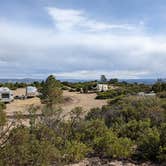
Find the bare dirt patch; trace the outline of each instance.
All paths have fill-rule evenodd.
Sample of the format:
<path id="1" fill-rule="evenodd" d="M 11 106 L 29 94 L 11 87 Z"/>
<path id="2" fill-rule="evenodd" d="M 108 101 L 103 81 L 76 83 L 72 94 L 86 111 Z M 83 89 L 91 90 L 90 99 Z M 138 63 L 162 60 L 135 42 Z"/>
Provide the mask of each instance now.
<path id="1" fill-rule="evenodd" d="M 96 95 L 95 93 L 87 94 L 83 94 L 75 92 L 71 92 L 66 91 L 65 90 L 63 94 L 65 98 L 66 97 L 70 98 L 69 102 L 65 102 L 67 103 L 61 105 L 65 112 L 65 113 L 69 113 L 70 111 L 76 107 L 82 107 L 85 112 L 88 112 L 90 109 L 98 107 L 101 108 L 102 106 L 107 104 L 107 100 L 96 100 L 95 97 L 96 99 Z"/>
<path id="2" fill-rule="evenodd" d="M 32 105 L 36 106 L 41 107 L 41 103 L 39 98 L 35 97 L 36 98 L 32 98 L 23 100 L 15 100 L 12 102 L 6 105 L 6 109 L 5 112 L 6 112 L 8 116 L 13 115 L 13 113 L 18 112 L 23 114 L 27 114 L 29 112 L 27 111 L 30 106 Z M 23 88 L 19 88 L 21 89 L 18 89 L 14 91 L 13 90 L 14 96 L 18 96 L 25 95 L 25 89 Z"/>
<path id="3" fill-rule="evenodd" d="M 85 112 L 87 112 L 92 108 L 100 107 L 100 108 L 108 102 L 105 100 L 97 100 L 95 99 L 96 95 L 95 93 L 89 94 L 81 94 L 76 92 L 72 92 L 64 91 L 63 93 L 65 100 L 65 102 L 64 103 L 60 105 L 63 109 L 64 110 L 64 114 L 68 114 L 73 108 L 78 107 L 82 107 Z M 28 108 L 32 105 L 33 105 L 39 108 L 38 113 L 40 113 L 43 106 L 41 103 L 39 98 L 35 97 L 36 98 L 32 98 L 23 100 L 14 100 L 12 103 L 8 104 L 6 110 L 5 110 L 8 116 L 12 116 L 15 112 L 23 113 L 21 114 L 27 115 L 28 113 Z M 14 91 L 14 96 L 21 95 L 25 95 L 25 88 L 21 88 Z"/>

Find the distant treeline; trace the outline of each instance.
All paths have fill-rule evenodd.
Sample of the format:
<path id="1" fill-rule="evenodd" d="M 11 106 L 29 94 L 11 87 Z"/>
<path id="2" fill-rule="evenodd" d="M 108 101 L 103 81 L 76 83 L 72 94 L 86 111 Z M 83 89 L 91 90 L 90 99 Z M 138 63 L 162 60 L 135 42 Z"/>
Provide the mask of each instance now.
<path id="1" fill-rule="evenodd" d="M 12 90 L 16 90 L 18 88 L 24 88 L 28 86 L 37 86 L 35 87 L 40 88 L 42 83 L 40 82 L 34 81 L 36 82 L 30 83 L 22 83 L 24 82 L 20 83 L 16 82 L 17 83 L 8 82 L 4 83 L 0 83 L 0 87 L 7 87 Z"/>
<path id="2" fill-rule="evenodd" d="M 117 79 L 111 79 L 108 81 L 104 83 L 108 84 L 109 86 L 113 86 L 116 88 L 114 89 L 110 89 L 109 91 L 105 92 L 98 92 L 96 98 L 99 99 L 111 99 L 115 97 L 120 97 L 130 95 L 134 95 L 140 92 L 151 93 L 149 92 L 154 91 L 159 97 L 164 98 L 166 97 L 166 83 L 158 82 L 154 83 L 156 84 L 151 85 L 140 83 L 129 83 L 125 81 L 122 81 L 122 82 Z M 76 91 L 79 92 L 88 93 L 89 91 L 93 91 L 95 90 L 97 85 L 99 82 L 96 80 L 92 81 L 84 82 L 74 82 L 76 83 L 70 82 L 66 82 L 68 81 L 62 82 L 58 81 L 60 86 L 61 86 L 62 90 Z M 11 89 L 12 90 L 14 90 L 18 88 L 24 88 L 27 86 L 33 86 L 37 87 L 39 91 L 43 87 L 44 81 L 35 81 L 31 83 L 23 83 L 18 82 L 14 83 L 7 82 L 9 83 L 0 83 L 0 87 L 7 87 Z"/>

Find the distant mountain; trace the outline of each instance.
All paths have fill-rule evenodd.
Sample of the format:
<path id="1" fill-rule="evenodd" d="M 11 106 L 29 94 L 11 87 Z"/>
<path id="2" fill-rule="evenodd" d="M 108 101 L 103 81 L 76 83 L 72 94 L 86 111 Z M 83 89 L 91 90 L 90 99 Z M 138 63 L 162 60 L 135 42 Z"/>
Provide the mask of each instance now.
<path id="1" fill-rule="evenodd" d="M 15 82 L 22 83 L 31 83 L 35 81 L 37 81 L 41 82 L 43 80 L 41 79 L 35 79 L 29 78 L 17 79 L 11 78 L 13 79 L 0 79 L 0 82 L 3 83 L 10 83 L 8 82 L 13 83 L 17 83 Z"/>
<path id="2" fill-rule="evenodd" d="M 30 78 L 16 79 L 12 78 L 14 79 L 0 79 L 1 84 L 2 83 L 6 83 L 9 82 L 14 83 L 18 82 L 19 83 L 31 83 L 35 81 L 37 81 L 41 82 L 43 80 L 41 79 L 34 79 Z M 156 80 L 158 79 L 119 79 L 120 82 L 124 81 L 128 83 L 137 83 L 141 84 L 139 83 L 148 84 L 153 84 L 158 81 Z M 58 79 L 62 82 L 66 81 L 69 82 L 75 83 L 78 82 L 82 82 L 93 81 L 95 80 L 90 80 L 86 79 L 82 80 L 84 79 Z"/>
<path id="3" fill-rule="evenodd" d="M 145 84 L 149 84 L 149 85 L 153 84 L 157 82 L 157 79 L 122 79 L 118 80 L 122 82 L 123 81 L 124 81 L 128 83 L 136 83 L 141 84 L 141 83 Z"/>

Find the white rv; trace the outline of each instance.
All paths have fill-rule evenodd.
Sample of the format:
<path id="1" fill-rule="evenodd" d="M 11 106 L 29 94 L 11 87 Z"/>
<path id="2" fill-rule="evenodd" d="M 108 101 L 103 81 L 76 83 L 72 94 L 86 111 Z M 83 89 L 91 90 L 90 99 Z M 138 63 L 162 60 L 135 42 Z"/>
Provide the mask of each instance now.
<path id="1" fill-rule="evenodd" d="M 4 102 L 5 103 L 9 103 L 14 100 L 13 92 L 8 88 L 6 87 L 1 87 L 0 90 L 0 101 Z"/>
<path id="2" fill-rule="evenodd" d="M 106 84 L 99 84 L 97 86 L 97 90 L 100 92 L 104 91 L 102 92 L 108 91 L 108 85 Z"/>
<path id="3" fill-rule="evenodd" d="M 26 96 L 27 98 L 36 97 L 38 93 L 37 90 L 37 88 L 32 86 L 27 86 L 26 89 Z"/>

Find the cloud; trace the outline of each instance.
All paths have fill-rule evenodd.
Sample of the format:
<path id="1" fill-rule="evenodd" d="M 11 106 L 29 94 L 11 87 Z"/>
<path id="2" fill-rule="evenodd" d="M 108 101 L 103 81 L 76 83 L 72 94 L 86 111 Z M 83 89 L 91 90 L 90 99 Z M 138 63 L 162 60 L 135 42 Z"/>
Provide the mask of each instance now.
<path id="1" fill-rule="evenodd" d="M 104 31 L 111 28 L 117 28 L 120 26 L 121 32 L 126 31 L 125 25 L 112 25 L 112 24 L 96 22 L 86 17 L 84 11 L 67 10 L 57 9 L 53 8 L 51 17 L 55 19 L 54 22 L 57 28 L 39 27 L 27 24 L 19 24 L 4 20 L 0 20 L 0 67 L 1 77 L 27 77 L 42 78 L 54 73 L 59 77 L 63 78 L 65 77 L 69 78 L 94 79 L 100 75 L 105 74 L 109 77 L 127 78 L 164 77 L 166 76 L 166 39 L 161 36 L 155 36 L 144 33 L 139 33 L 139 27 L 134 30 L 133 28 L 131 33 L 124 34 L 118 33 L 111 33 L 108 31 L 105 33 L 94 33 L 94 31 Z M 79 28 L 84 28 L 87 29 L 83 31 Z M 58 28 L 61 32 L 57 31 Z"/>
<path id="2" fill-rule="evenodd" d="M 54 75 L 58 78 L 65 79 L 85 79 L 85 78 L 90 80 L 95 79 L 99 79 L 102 74 L 104 73 L 107 78 L 117 78 L 118 74 L 119 75 L 118 79 L 132 79 L 141 78 L 139 77 L 146 75 L 144 74 L 149 74 L 148 72 L 144 71 L 126 71 L 128 70 L 118 71 L 119 70 L 115 71 L 94 71 L 82 70 L 80 71 L 67 72 L 61 73 L 51 73 Z"/>
<path id="3" fill-rule="evenodd" d="M 133 30 L 136 28 L 135 26 L 126 24 L 112 24 L 101 22 L 91 19 L 87 16 L 86 17 L 85 11 L 81 10 L 67 9 L 61 9 L 53 7 L 48 7 L 47 9 L 48 13 L 52 18 L 54 21 L 55 26 L 60 30 L 63 31 L 75 30 L 77 29 L 81 30 L 82 29 L 93 32 L 100 31 L 105 31 L 113 29 Z"/>

